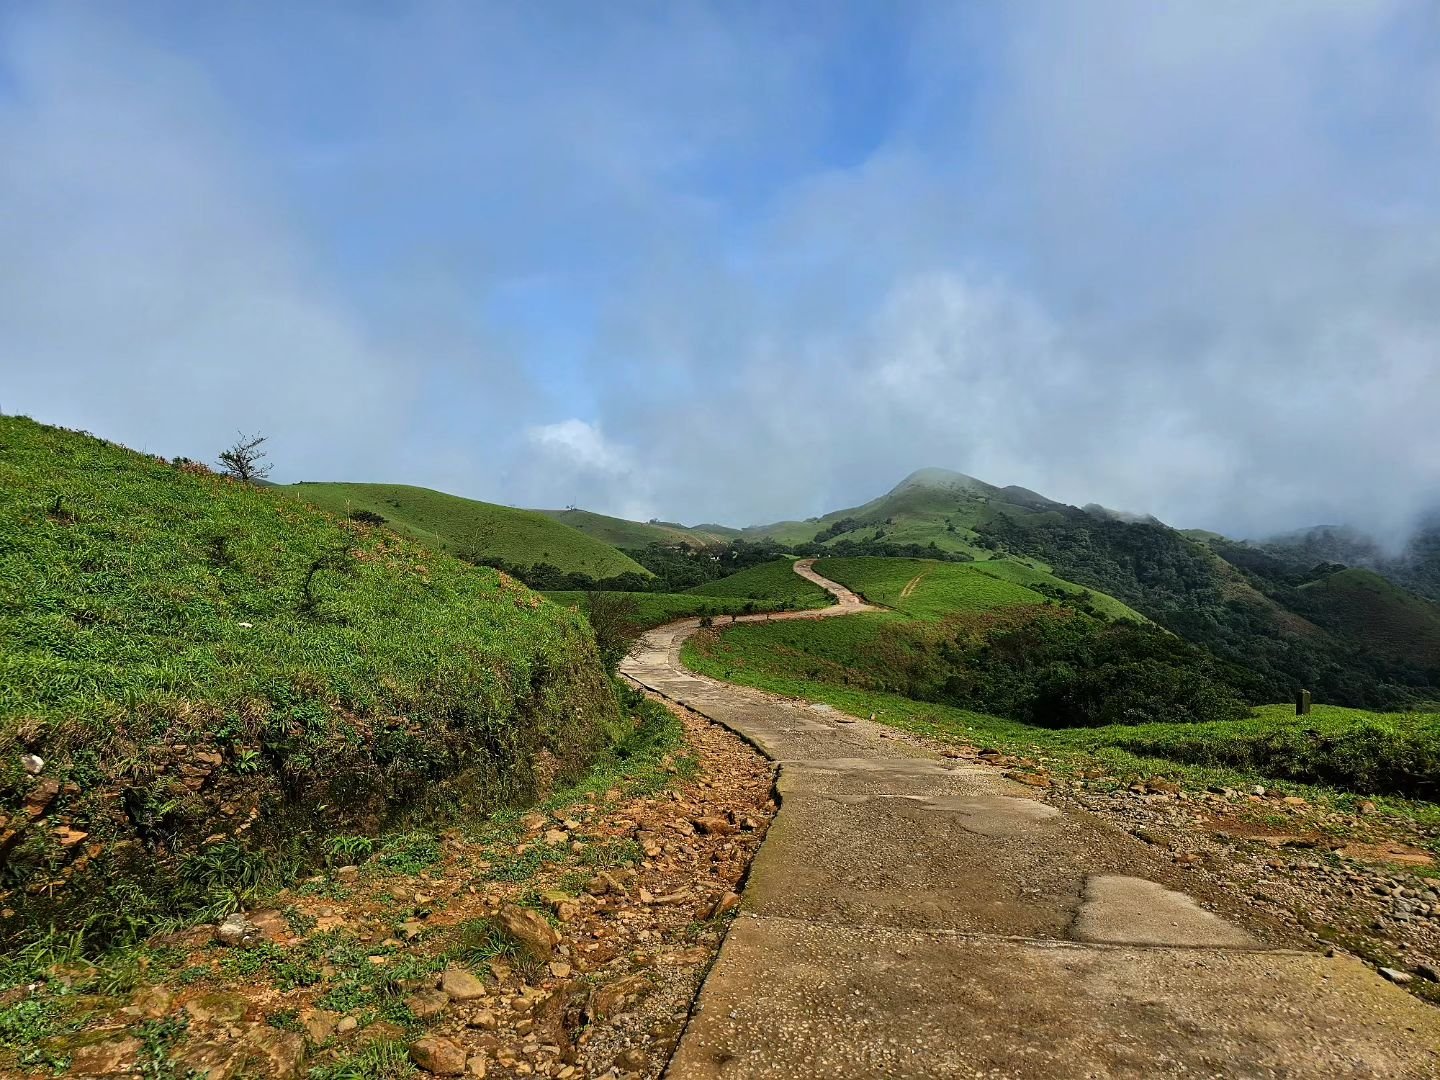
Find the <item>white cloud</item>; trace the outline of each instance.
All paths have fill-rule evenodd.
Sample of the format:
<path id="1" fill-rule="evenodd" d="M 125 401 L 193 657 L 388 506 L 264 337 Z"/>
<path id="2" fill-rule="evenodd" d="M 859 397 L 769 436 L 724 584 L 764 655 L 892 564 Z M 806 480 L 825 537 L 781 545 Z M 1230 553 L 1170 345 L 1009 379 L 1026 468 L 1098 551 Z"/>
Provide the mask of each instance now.
<path id="1" fill-rule="evenodd" d="M 526 454 L 517 467 L 522 475 L 512 482 L 525 491 L 538 494 L 546 508 L 574 505 L 587 509 L 611 508 L 620 516 L 644 521 L 657 513 L 651 503 L 649 470 L 641 465 L 632 449 L 606 437 L 598 425 L 574 418 L 532 427 L 526 430 Z"/>

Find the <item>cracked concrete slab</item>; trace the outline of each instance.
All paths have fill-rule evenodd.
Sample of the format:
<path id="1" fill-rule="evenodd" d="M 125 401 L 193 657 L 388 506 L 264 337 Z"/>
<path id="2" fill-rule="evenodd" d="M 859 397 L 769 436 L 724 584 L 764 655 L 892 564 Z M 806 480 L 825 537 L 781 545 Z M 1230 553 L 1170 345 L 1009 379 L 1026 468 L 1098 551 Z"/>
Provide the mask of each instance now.
<path id="1" fill-rule="evenodd" d="M 764 918 L 740 918 L 732 928 L 667 1075 L 685 1080 L 752 1078 L 992 1077 L 1061 1080 L 1077 1078 L 1357 1078 L 1419 1080 L 1440 1075 L 1433 1009 L 1383 982 L 1357 961 L 1309 954 L 1097 947 Z"/>

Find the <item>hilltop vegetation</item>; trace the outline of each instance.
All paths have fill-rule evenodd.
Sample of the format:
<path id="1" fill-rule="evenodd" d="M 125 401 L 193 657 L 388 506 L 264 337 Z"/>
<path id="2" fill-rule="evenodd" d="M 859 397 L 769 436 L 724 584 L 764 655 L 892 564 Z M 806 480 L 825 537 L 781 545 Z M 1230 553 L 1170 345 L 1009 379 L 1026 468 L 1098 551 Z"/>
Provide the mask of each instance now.
<path id="1" fill-rule="evenodd" d="M 97 941 L 117 938 L 196 907 L 233 905 L 239 888 L 305 865 L 327 834 L 375 833 L 418 813 L 519 803 L 582 770 L 626 726 L 584 620 L 492 570 L 477 569 L 380 528 L 327 516 L 276 490 L 232 482 L 196 465 L 148 457 L 98 439 L 14 418 L 0 418 L 0 812 L 10 823 L 0 847 L 0 899 L 7 935 L 57 919 Z"/>
<path id="2" fill-rule="evenodd" d="M 925 551 L 895 550 L 904 548 L 935 549 L 927 554 L 946 554 L 984 559 L 989 555 L 977 542 L 976 527 L 1003 512 L 1028 517 L 1047 513 L 1061 506 L 1021 487 L 998 488 L 963 474 L 939 469 L 922 469 L 908 476 L 890 492 L 861 506 L 835 511 L 818 518 L 753 527 L 744 531 L 747 538 L 769 539 L 792 546 L 803 554 L 823 554 L 822 549 L 865 548 L 845 553 L 880 555 L 927 555 Z"/>
<path id="3" fill-rule="evenodd" d="M 1222 662 L 1228 679 L 1254 704 L 1290 699 L 1297 688 L 1309 688 L 1326 703 L 1389 709 L 1433 698 L 1440 683 L 1440 656 L 1428 661 L 1414 650 L 1388 648 L 1372 633 L 1377 620 L 1375 604 L 1354 604 L 1354 591 L 1343 582 L 1308 593 L 1221 544 L 1196 542 L 1161 524 L 1098 518 L 1078 510 L 1039 521 L 1000 516 L 979 528 L 980 539 L 994 551 L 1044 560 L 1066 579 L 1113 595 L 1175 633 L 1206 648 Z M 1413 609 L 1392 602 L 1384 606 L 1411 625 L 1430 621 Z"/>
<path id="4" fill-rule="evenodd" d="M 1432 512 L 1421 520 L 1398 552 L 1388 551 L 1373 538 L 1354 528 L 1321 526 L 1274 538 L 1259 544 L 1237 544 L 1217 535 L 1211 537 L 1233 548 L 1245 548 L 1252 552 L 1261 552 L 1292 568 L 1303 571 L 1319 563 L 1333 563 L 1373 570 L 1394 584 L 1430 601 L 1440 603 L 1440 512 Z"/>
<path id="5" fill-rule="evenodd" d="M 622 550 L 645 548 L 652 544 L 670 545 L 683 544 L 698 546 L 722 545 L 738 535 L 738 531 L 716 526 L 697 526 L 693 528 L 656 521 L 642 523 L 600 514 L 576 508 L 561 510 L 541 510 L 537 512 L 585 534 Z"/>
<path id="6" fill-rule="evenodd" d="M 506 568 L 526 569 L 544 565 L 563 573 L 579 573 L 598 580 L 631 573 L 647 578 L 645 569 L 608 543 L 568 527 L 541 512 L 522 510 L 468 499 L 424 488 L 389 484 L 304 482 L 282 488 L 312 505 L 346 518 L 357 513 L 378 515 L 386 525 L 436 551 L 442 551 L 476 563 L 492 562 Z"/>

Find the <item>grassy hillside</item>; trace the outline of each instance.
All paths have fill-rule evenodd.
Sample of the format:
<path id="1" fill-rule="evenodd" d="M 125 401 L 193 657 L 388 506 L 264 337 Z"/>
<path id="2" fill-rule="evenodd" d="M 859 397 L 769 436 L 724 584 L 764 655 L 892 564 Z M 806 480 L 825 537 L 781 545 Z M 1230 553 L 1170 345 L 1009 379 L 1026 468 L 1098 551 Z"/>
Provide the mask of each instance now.
<path id="1" fill-rule="evenodd" d="M 537 512 L 604 543 L 622 549 L 641 549 L 652 543 L 671 544 L 709 545 L 722 544 L 731 537 L 738 534 L 738 530 L 715 531 L 715 527 L 699 526 L 692 528 L 659 522 L 642 523 L 595 513 L 580 509 L 541 510 Z"/>
<path id="2" fill-rule="evenodd" d="M 998 553 L 1044 560 L 1067 580 L 1109 593 L 1179 635 L 1204 647 L 1226 663 L 1228 675 L 1254 703 L 1289 699 L 1300 686 L 1311 689 L 1319 702 L 1392 710 L 1435 697 L 1435 669 L 1412 657 L 1357 647 L 1360 641 L 1380 642 L 1358 616 L 1374 606 L 1296 588 L 1287 567 L 1258 550 L 1216 541 L 1196 542 L 1159 523 L 1115 521 L 1076 511 L 1041 520 L 1000 517 L 980 527 L 981 540 Z"/>
<path id="3" fill-rule="evenodd" d="M 1059 579 L 1042 570 L 1006 559 L 960 564 L 932 560 L 859 557 L 822 559 L 816 563 L 817 571 L 860 593 L 872 602 L 901 611 L 916 618 L 939 619 L 953 613 L 1024 604 L 1043 604 L 1047 598 L 1077 603 L 1109 618 L 1127 618 L 1139 622 L 1147 621 L 1139 613 L 1111 597 Z"/>
<path id="4" fill-rule="evenodd" d="M 648 576 L 648 571 L 606 542 L 577 531 L 541 513 L 472 500 L 424 488 L 390 484 L 304 482 L 279 489 L 293 494 L 312 505 L 344 517 L 361 510 L 384 516 L 387 525 L 432 549 L 466 557 L 478 556 L 498 559 L 521 568 L 545 562 L 565 571 L 584 573 L 601 580 L 629 572 Z"/>
<path id="5" fill-rule="evenodd" d="M 691 594 L 710 597 L 752 599 L 762 599 L 790 604 L 793 608 L 818 608 L 830 605 L 833 601 L 825 590 L 796 574 L 789 559 L 774 560 L 688 590 Z"/>
<path id="6" fill-rule="evenodd" d="M 114 938 L 198 906 L 235 904 L 236 891 L 306 862 L 322 836 L 374 832 L 426 808 L 522 802 L 556 780 L 575 775 L 618 729 L 619 711 L 584 620 L 499 574 L 435 553 L 384 529 L 334 519 L 273 488 L 257 488 L 24 419 L 0 418 L 0 813 L 14 829 L 0 844 L 0 900 L 7 936 L 54 918 L 97 939 Z M 44 759 L 37 775 L 22 767 L 22 753 Z"/>
<path id="7" fill-rule="evenodd" d="M 809 521 L 788 521 L 746 529 L 746 538 L 769 538 L 792 546 L 817 541 L 825 545 L 875 540 L 898 544 L 936 545 L 941 551 L 966 554 L 982 560 L 989 554 L 975 543 L 975 527 L 1002 512 L 1027 518 L 1052 512 L 1061 506 L 1021 487 L 999 488 L 963 474 L 937 469 L 923 469 L 912 474 L 885 495 L 857 507 L 836 511 Z"/>
<path id="8" fill-rule="evenodd" d="M 635 622 L 646 629 L 679 619 L 701 616 L 725 616 L 782 610 L 786 606 L 782 600 L 698 595 L 694 593 L 624 593 L 635 605 Z M 551 591 L 543 594 L 548 600 L 583 611 L 589 594 L 579 591 Z"/>
<path id="9" fill-rule="evenodd" d="M 1397 657 L 1425 668 L 1440 669 L 1440 606 L 1405 592 L 1373 571 L 1353 568 L 1331 574 L 1304 585 L 1299 589 L 1307 615 L 1321 626 L 1354 639 L 1358 647 L 1387 656 Z"/>
<path id="10" fill-rule="evenodd" d="M 795 623 L 741 625 L 690 640 L 681 653 L 687 666 L 703 674 L 789 696 L 822 702 L 855 716 L 870 716 L 897 728 L 1044 759 L 1052 768 L 1091 768 L 1095 761 L 1127 783 L 1160 775 L 1180 776 L 1195 785 L 1285 782 L 1320 786 L 1349 794 L 1440 800 L 1440 713 L 1386 713 L 1318 706 L 1310 717 L 1296 718 L 1290 705 L 1264 706 L 1245 719 L 1204 723 L 1117 724 L 1060 730 L 1023 723 L 984 711 L 917 699 L 900 690 L 876 687 L 856 678 L 854 665 L 834 641 L 800 640 Z M 852 616 L 818 623 L 811 628 L 830 633 L 867 616 Z"/>
<path id="11" fill-rule="evenodd" d="M 873 558 L 820 559 L 815 566 L 819 573 L 852 589 L 870 601 L 896 610 L 918 619 L 941 619 L 953 614 L 1020 605 L 1043 605 L 1046 597 L 1024 586 L 981 572 L 970 564 L 946 563 L 932 560 Z"/>

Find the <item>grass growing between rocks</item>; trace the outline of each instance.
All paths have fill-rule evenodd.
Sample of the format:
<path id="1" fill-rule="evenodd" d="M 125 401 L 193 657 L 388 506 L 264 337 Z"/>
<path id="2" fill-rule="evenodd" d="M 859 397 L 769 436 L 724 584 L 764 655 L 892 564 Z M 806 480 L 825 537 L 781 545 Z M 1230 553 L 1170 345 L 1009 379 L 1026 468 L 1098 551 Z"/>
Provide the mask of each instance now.
<path id="1" fill-rule="evenodd" d="M 152 987 L 165 993 L 163 1017 L 133 1017 L 120 1034 L 142 1037 L 162 1019 L 228 1017 L 231 1024 L 259 1017 L 276 1030 L 292 1030 L 313 1009 L 355 1018 L 357 1029 L 375 1032 L 363 1047 L 322 1054 L 312 1077 L 406 1075 L 411 1067 L 386 1049 L 424 1032 L 428 1025 L 407 1003 L 414 991 L 451 965 L 482 972 L 492 961 L 535 977 L 540 974 L 489 916 L 447 919 L 443 913 L 474 892 L 469 882 L 522 887 L 517 902 L 549 910 L 539 892 L 522 888 L 544 870 L 565 866 L 578 889 L 598 869 L 612 870 L 639 864 L 643 853 L 629 837 L 591 836 L 587 825 L 571 821 L 564 844 L 535 834 L 538 819 L 559 826 L 571 811 L 591 823 L 625 800 L 655 796 L 694 777 L 698 763 L 685 744 L 683 727 L 671 712 L 631 690 L 622 690 L 628 729 L 578 781 L 557 789 L 529 809 L 504 811 L 434 829 L 415 829 L 364 844 L 337 842 L 336 853 L 358 857 L 293 887 L 244 896 L 250 911 L 269 906 L 280 914 L 279 940 L 265 940 L 241 949 L 214 945 L 208 925 L 92 955 L 79 939 L 50 934 L 0 958 L 0 1071 L 9 1066 L 63 1072 L 97 1021 L 119 1018 Z M 189 1037 L 182 1024 L 173 1040 L 180 1046 Z M 330 1047 L 329 1035 L 313 1045 Z"/>

